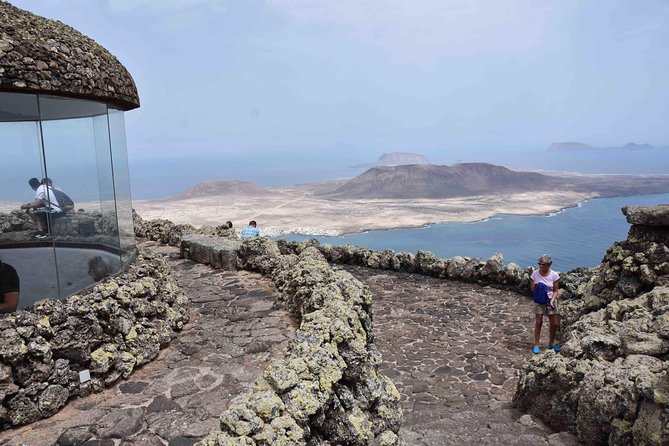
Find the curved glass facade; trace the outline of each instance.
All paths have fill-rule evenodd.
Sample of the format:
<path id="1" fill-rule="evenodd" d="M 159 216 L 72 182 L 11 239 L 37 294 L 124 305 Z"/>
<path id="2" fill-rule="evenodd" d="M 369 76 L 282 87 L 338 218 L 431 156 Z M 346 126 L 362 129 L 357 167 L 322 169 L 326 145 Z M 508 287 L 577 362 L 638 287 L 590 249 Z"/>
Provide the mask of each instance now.
<path id="1" fill-rule="evenodd" d="M 128 165 L 123 112 L 101 102 L 36 94 L 0 92 L 0 146 L 3 159 L 0 177 L 0 260 L 13 266 L 19 275 L 21 286 L 19 308 L 26 307 L 43 298 L 61 298 L 86 288 L 102 278 L 116 273 L 135 256 L 135 251 Z M 47 196 L 40 206 L 34 206 L 40 191 Z M 60 190 L 72 199 L 73 207 L 68 205 Z"/>

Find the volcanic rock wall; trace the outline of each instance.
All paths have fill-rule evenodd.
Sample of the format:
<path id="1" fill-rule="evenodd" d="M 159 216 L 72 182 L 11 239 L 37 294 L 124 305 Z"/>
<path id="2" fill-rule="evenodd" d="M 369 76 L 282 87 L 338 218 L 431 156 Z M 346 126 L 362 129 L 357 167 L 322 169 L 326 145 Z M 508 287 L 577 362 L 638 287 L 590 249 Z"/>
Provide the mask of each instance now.
<path id="1" fill-rule="evenodd" d="M 505 265 L 501 254 L 497 253 L 486 260 L 479 258 L 475 258 L 456 256 L 449 259 L 436 258 L 432 252 L 420 250 L 415 254 L 391 250 L 377 251 L 352 245 L 344 245 L 336 246 L 328 244 L 320 245 L 317 239 L 312 239 L 299 242 L 288 242 L 282 239 L 278 243 L 281 253 L 300 253 L 309 247 L 313 247 L 319 250 L 328 261 L 337 264 L 344 264 L 360 266 L 369 268 L 421 274 L 433 277 L 497 286 L 506 289 L 521 291 L 527 293 L 530 285 L 530 275 L 534 269 L 530 268 L 522 269 L 517 263 L 510 263 Z"/>
<path id="2" fill-rule="evenodd" d="M 546 353 L 532 358 L 522 371 L 514 400 L 516 404 L 558 430 L 571 430 L 586 444 L 641 445 L 669 445 L 669 206 L 652 207 L 626 207 L 623 211 L 632 225 L 627 240 L 615 243 L 607 252 L 600 266 L 589 273 L 589 278 L 576 287 L 574 299 L 564 303 L 563 343 L 561 354 Z"/>
<path id="3" fill-rule="evenodd" d="M 300 326 L 284 357 L 271 363 L 242 402 L 228 409 L 221 417 L 221 431 L 210 434 L 198 444 L 204 446 L 242 444 L 265 445 L 327 445 L 331 444 L 362 445 L 396 445 L 401 418 L 400 395 L 390 379 L 378 373 L 381 356 L 374 343 L 371 312 L 372 296 L 368 289 L 348 273 L 331 268 L 324 257 L 314 248 L 306 248 L 298 255 L 282 255 L 275 243 L 264 238 L 254 238 L 235 245 L 239 267 L 269 276 L 275 283 L 290 311 L 298 317 Z M 204 259 L 216 258 L 217 254 L 202 254 L 208 241 L 202 237 L 186 237 L 182 245 L 182 252 L 193 253 Z M 217 252 L 222 248 L 213 236 L 210 241 L 211 250 Z"/>
<path id="4" fill-rule="evenodd" d="M 186 298 L 174 279 L 168 266 L 162 257 L 143 250 L 125 272 L 97 284 L 88 290 L 68 297 L 64 301 L 48 299 L 37 302 L 32 308 L 0 317 L 0 428 L 5 429 L 51 416 L 59 410 L 69 399 L 100 391 L 123 377 L 128 377 L 134 369 L 150 361 L 172 340 L 187 321 Z M 79 371 L 90 370 L 90 380 L 81 383 Z"/>

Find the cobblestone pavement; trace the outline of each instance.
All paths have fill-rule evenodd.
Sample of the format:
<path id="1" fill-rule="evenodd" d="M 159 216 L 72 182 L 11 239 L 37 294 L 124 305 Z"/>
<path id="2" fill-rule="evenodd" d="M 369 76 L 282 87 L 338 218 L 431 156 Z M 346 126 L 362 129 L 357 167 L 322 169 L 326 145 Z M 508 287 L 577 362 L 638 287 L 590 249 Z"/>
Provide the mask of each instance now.
<path id="1" fill-rule="evenodd" d="M 574 445 L 578 443 L 572 434 L 554 432 L 531 417 L 515 410 L 511 404 L 520 365 L 531 356 L 533 320 L 531 301 L 525 296 L 489 287 L 435 279 L 419 275 L 387 272 L 357 267 L 343 267 L 369 286 L 375 297 L 373 308 L 375 338 L 384 360 L 381 371 L 393 379 L 402 395 L 404 421 L 400 437 L 404 445 L 458 446 L 473 445 Z M 547 327 L 543 327 L 542 340 L 547 343 Z"/>
<path id="2" fill-rule="evenodd" d="M 166 255 L 180 284 L 191 299 L 190 322 L 179 335 L 156 359 L 135 372 L 130 378 L 100 393 L 72 401 L 53 417 L 16 429 L 0 433 L 0 445 L 87 445 L 94 446 L 130 445 L 155 446 L 164 445 L 183 446 L 192 444 L 218 426 L 218 417 L 236 396 L 241 395 L 262 372 L 271 358 L 278 357 L 295 331 L 295 322 L 281 306 L 275 305 L 277 293 L 272 283 L 259 275 L 243 272 L 232 273 L 212 270 L 208 267 L 179 259 L 177 249 L 146 242 L 142 244 Z"/>

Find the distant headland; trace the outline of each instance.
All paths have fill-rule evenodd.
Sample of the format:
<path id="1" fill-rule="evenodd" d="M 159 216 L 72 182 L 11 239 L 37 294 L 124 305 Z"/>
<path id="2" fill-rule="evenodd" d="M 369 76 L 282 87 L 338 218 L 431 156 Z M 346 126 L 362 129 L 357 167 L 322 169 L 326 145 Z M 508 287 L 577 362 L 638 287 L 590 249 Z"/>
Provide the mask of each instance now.
<path id="1" fill-rule="evenodd" d="M 658 147 L 645 143 L 635 143 L 631 142 L 621 146 L 599 147 L 580 142 L 556 142 L 551 144 L 548 148 L 549 151 L 580 152 L 578 151 L 634 151 L 657 150 L 669 150 L 669 146 Z"/>

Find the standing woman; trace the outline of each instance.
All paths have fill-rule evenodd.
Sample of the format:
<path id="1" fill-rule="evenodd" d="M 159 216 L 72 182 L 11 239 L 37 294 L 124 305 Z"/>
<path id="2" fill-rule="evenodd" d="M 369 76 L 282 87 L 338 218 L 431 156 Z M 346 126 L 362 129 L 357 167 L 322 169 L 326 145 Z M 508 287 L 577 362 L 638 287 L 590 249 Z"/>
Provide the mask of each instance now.
<path id="1" fill-rule="evenodd" d="M 535 303 L 535 315 L 534 344 L 533 353 L 537 355 L 540 351 L 539 346 L 542 324 L 544 315 L 548 315 L 550 324 L 549 331 L 549 341 L 548 348 L 552 349 L 556 352 L 560 352 L 560 347 L 554 343 L 559 319 L 558 297 L 559 291 L 558 289 L 560 276 L 558 272 L 551 270 L 552 258 L 547 255 L 543 255 L 538 259 L 539 269 L 534 271 L 531 275 L 531 291 L 534 292 L 537 285 L 541 284 L 545 285 L 549 301 L 547 305 Z"/>

